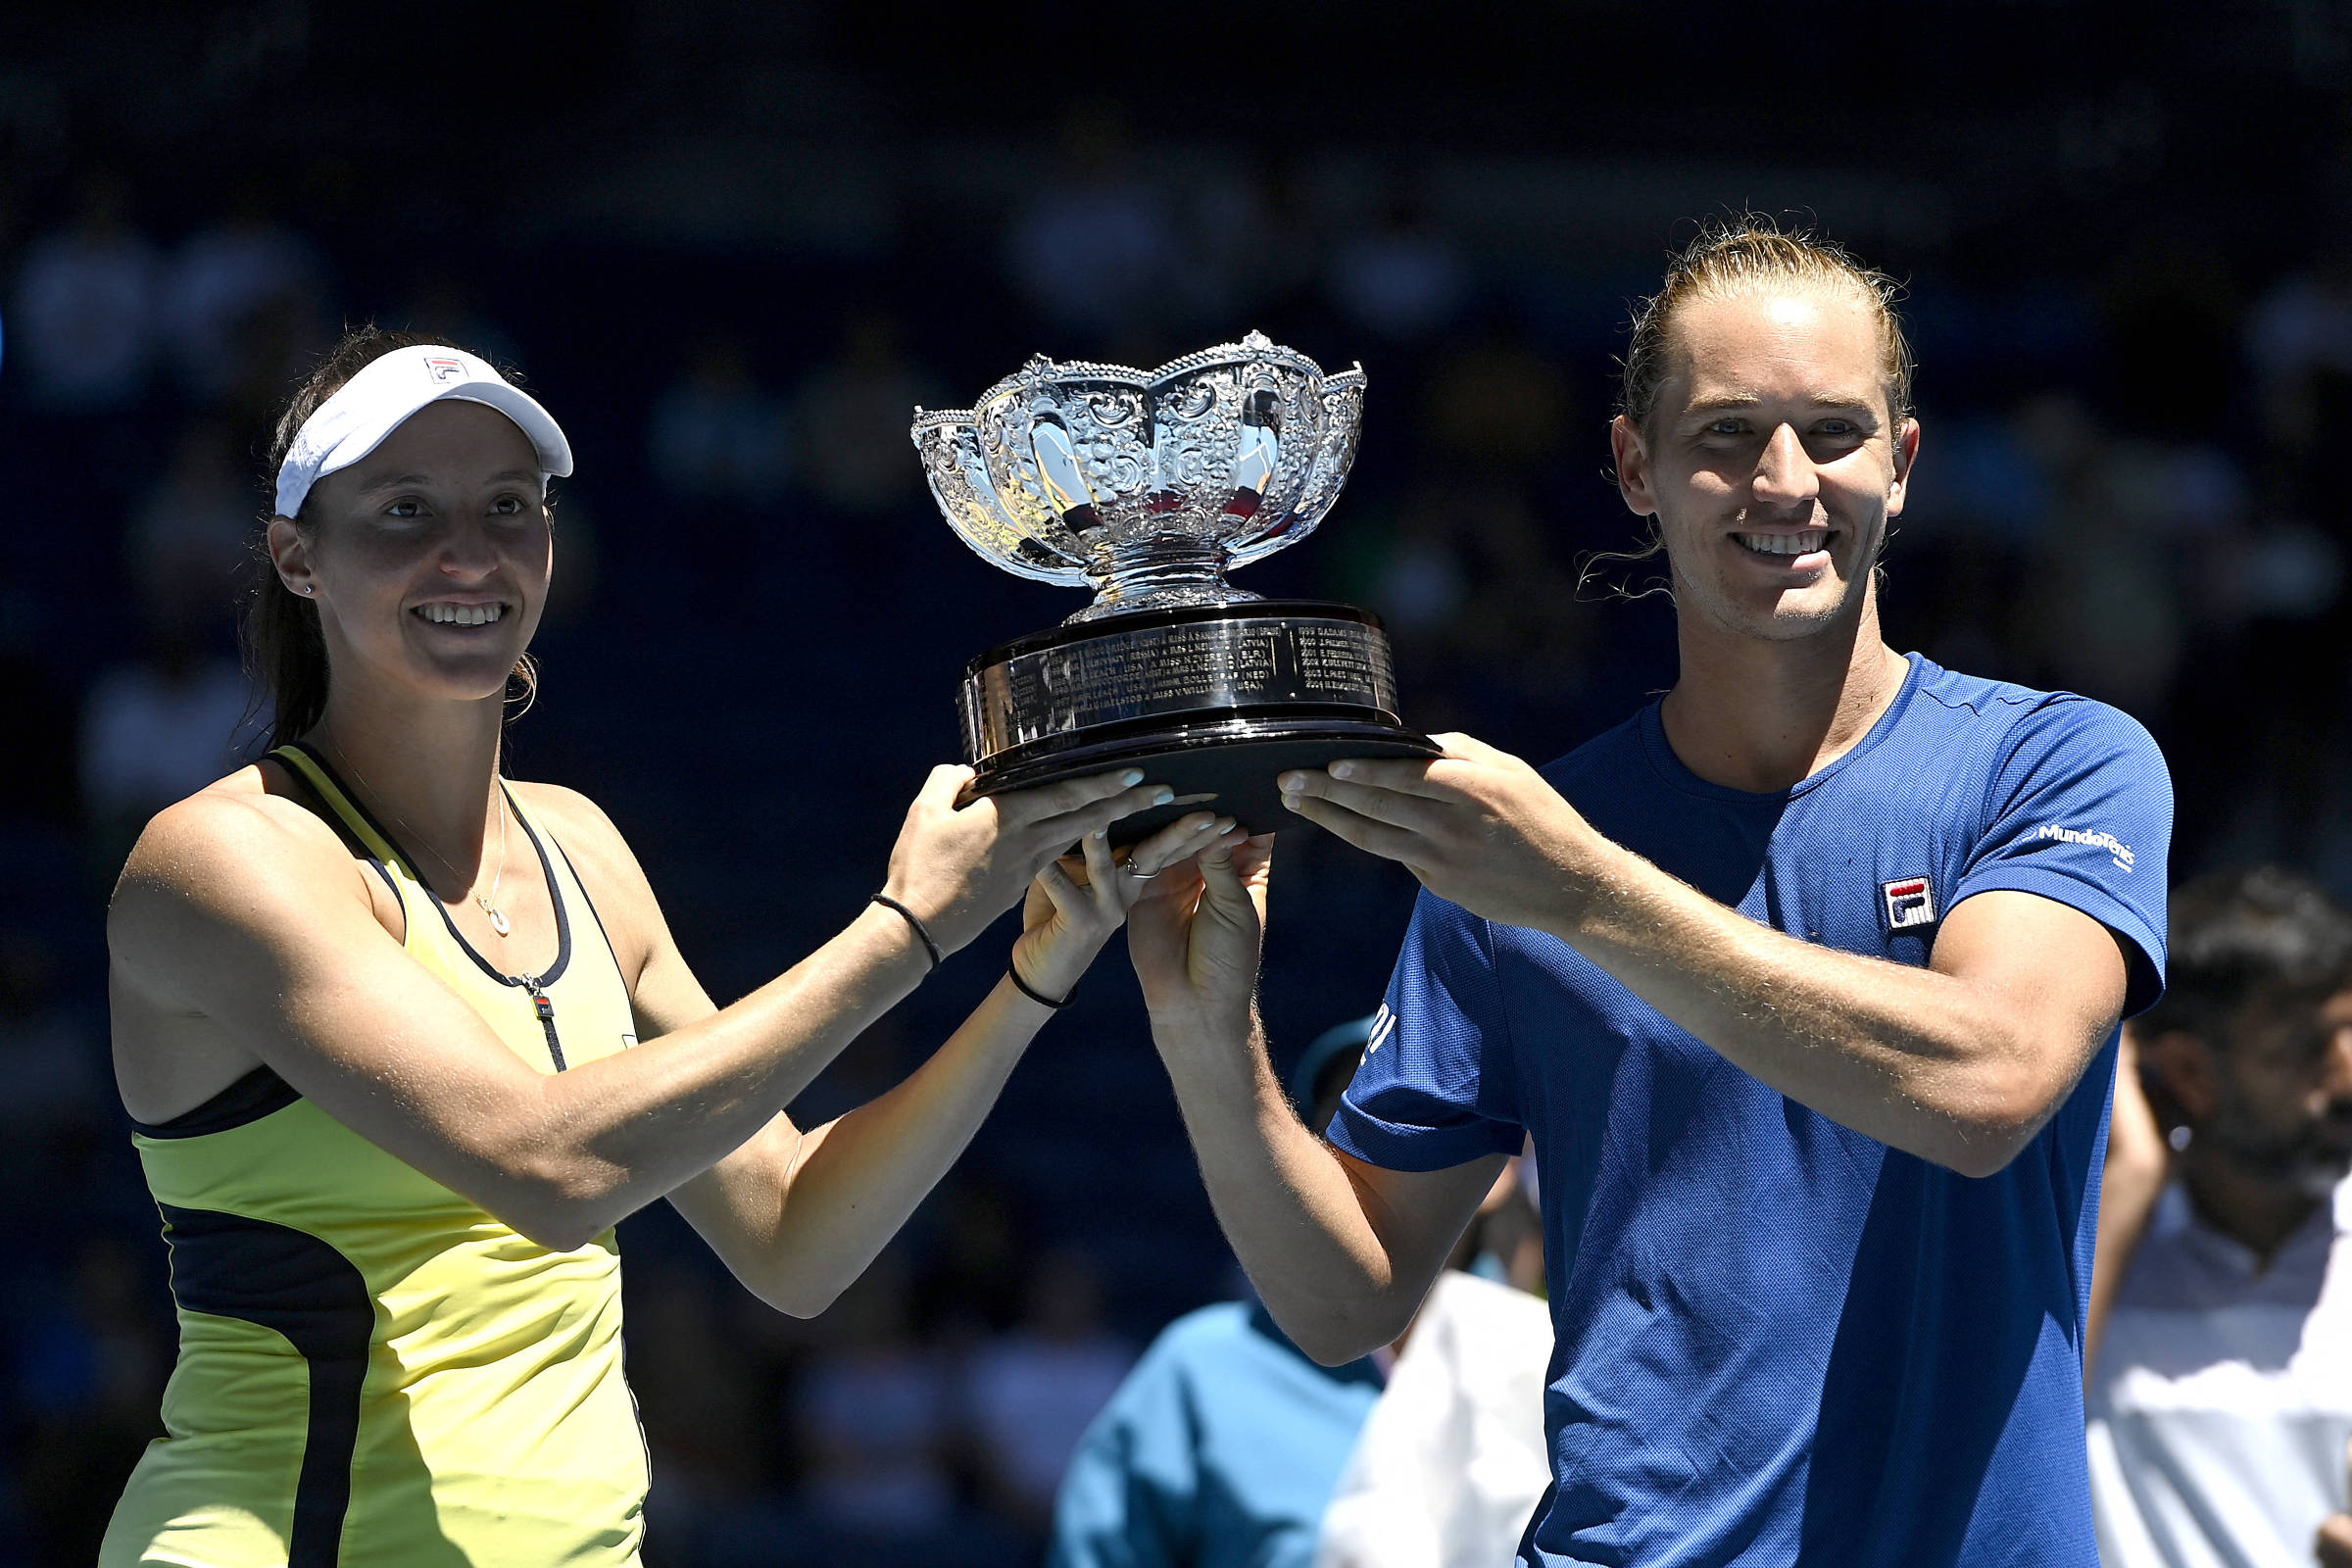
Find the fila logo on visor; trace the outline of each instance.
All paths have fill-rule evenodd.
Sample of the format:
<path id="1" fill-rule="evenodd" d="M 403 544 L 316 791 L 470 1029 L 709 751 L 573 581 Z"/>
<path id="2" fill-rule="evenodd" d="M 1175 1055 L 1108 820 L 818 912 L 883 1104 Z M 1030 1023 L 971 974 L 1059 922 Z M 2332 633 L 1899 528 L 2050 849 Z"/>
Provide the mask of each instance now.
<path id="1" fill-rule="evenodd" d="M 1894 930 L 1924 926 L 1935 923 L 1936 916 L 1931 881 L 1925 877 L 1911 877 L 1882 883 L 1883 907 L 1888 928 Z"/>
<path id="2" fill-rule="evenodd" d="M 436 383 L 448 383 L 465 378 L 466 373 L 464 364 L 455 358 L 443 357 L 427 357 L 422 363 L 428 376 Z"/>

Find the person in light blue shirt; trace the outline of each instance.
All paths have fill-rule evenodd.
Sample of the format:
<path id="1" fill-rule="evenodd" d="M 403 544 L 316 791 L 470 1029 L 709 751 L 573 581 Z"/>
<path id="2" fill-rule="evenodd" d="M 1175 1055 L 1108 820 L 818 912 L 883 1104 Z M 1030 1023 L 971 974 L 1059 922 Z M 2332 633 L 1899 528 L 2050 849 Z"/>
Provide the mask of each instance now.
<path id="1" fill-rule="evenodd" d="M 1372 1356 L 1328 1369 L 1311 1360 L 1286 1338 L 1261 1303 L 1253 1300 L 1217 1303 L 1181 1317 L 1161 1333 L 1085 1434 L 1058 1490 L 1049 1568 L 1309 1568 L 1323 1514 L 1386 1378 Z M 1311 1127 L 1327 1125 L 1359 1059 L 1372 1021 L 1367 1016 L 1335 1027 L 1313 1041 L 1292 1072 L 1291 1101 Z"/>
<path id="2" fill-rule="evenodd" d="M 1274 1318 L 1310 1355 L 1341 1361 L 1395 1334 L 1507 1154 L 1532 1135 L 1540 1167 L 1554 1349 L 1544 1409 L 1554 1476 L 1518 1551 L 1524 1565 L 2094 1568 L 2081 1353 L 2118 1024 L 2161 994 L 2172 796 L 2163 760 L 2140 725 L 2099 703 L 1963 675 L 1886 645 L 1874 587 L 1889 519 L 1901 511 L 1921 443 L 1891 283 L 1822 242 L 1750 223 L 1713 226 L 1687 249 L 1637 319 L 1612 444 L 1623 497 L 1655 523 L 1671 569 L 1682 670 L 1667 697 L 1542 770 L 1463 735 L 1436 761 L 1345 761 L 1281 776 L 1287 805 L 1351 844 L 1405 863 L 1425 886 L 1360 1070 L 1325 1142 L 1278 1112 L 1251 996 L 1272 846 L 1262 837 L 1157 886 L 1130 927 L 1130 950 L 1216 1212 Z"/>

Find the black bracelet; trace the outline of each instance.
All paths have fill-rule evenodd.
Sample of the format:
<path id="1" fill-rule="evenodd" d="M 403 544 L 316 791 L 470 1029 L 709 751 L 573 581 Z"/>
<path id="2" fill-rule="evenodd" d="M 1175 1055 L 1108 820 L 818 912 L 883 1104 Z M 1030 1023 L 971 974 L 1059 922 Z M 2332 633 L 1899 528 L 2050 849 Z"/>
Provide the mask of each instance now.
<path id="1" fill-rule="evenodd" d="M 1038 1004 L 1054 1009 L 1063 1008 L 1071 1004 L 1075 997 L 1075 989 L 1068 995 L 1058 1001 L 1044 995 L 1030 986 L 1019 974 L 1016 966 L 1008 963 L 1007 973 L 1012 982 L 1023 995 Z"/>
<path id="2" fill-rule="evenodd" d="M 921 943 L 928 956 L 931 968 L 936 969 L 942 961 L 942 952 L 919 918 L 907 906 L 882 892 L 878 892 L 871 896 L 870 902 L 893 910 L 904 917 Z"/>

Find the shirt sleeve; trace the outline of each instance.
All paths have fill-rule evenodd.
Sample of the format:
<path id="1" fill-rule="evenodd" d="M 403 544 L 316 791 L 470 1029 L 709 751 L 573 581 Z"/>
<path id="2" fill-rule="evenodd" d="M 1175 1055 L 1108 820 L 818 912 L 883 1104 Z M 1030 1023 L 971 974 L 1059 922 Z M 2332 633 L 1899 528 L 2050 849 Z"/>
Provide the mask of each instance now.
<path id="1" fill-rule="evenodd" d="M 2079 909 L 2125 939 L 2130 963 L 2125 1017 L 2146 1010 L 2162 994 L 2166 947 L 2166 889 L 2174 796 L 2166 763 L 2148 732 L 2120 710 L 2086 699 L 2068 696 L 2043 705 L 2019 725 L 2019 737 L 1993 780 L 1987 806 L 1988 827 L 1969 854 L 1952 906 L 1977 893 L 2008 889 L 2035 894 Z"/>
<path id="2" fill-rule="evenodd" d="M 1524 1143 L 1510 1059 L 1510 1039 L 1496 972 L 1493 932 L 1488 923 L 1424 891 L 1417 905 L 1383 1004 L 1376 1014 L 1363 1060 L 1326 1135 L 1336 1148 L 1377 1166 L 1409 1171 L 1443 1170 L 1494 1153 L 1515 1153 Z"/>

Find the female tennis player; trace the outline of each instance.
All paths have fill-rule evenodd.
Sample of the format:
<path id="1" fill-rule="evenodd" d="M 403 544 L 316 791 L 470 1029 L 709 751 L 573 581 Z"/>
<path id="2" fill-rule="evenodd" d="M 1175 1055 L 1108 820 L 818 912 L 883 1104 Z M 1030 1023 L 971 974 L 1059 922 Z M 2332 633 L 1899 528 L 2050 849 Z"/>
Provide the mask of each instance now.
<path id="1" fill-rule="evenodd" d="M 133 1473 L 104 1542 L 104 1565 L 624 1564 L 637 1558 L 648 1460 L 622 1373 L 616 1220 L 666 1196 L 751 1290 L 785 1312 L 817 1313 L 866 1266 L 969 1140 L 1019 1056 L 1156 870 L 1236 835 L 1204 812 L 1181 818 L 1114 865 L 1107 826 L 1167 793 L 1130 771 L 955 807 L 965 769 L 937 768 L 910 808 L 876 900 L 825 945 L 742 1002 L 717 1009 L 679 955 L 646 878 L 614 826 L 581 794 L 500 777 L 503 711 L 549 591 L 553 538 L 545 485 L 572 468 L 565 437 L 540 405 L 472 354 L 366 329 L 330 353 L 278 423 L 268 577 L 248 613 L 285 745 L 156 817 L 131 855 L 109 912 L 114 1057 L 171 1250 L 181 1345 L 156 1440 Z M 1026 919 L 1004 980 L 926 1063 L 895 1091 L 828 1124 L 803 1131 L 782 1110 L 839 1051 L 1027 890 Z"/>

